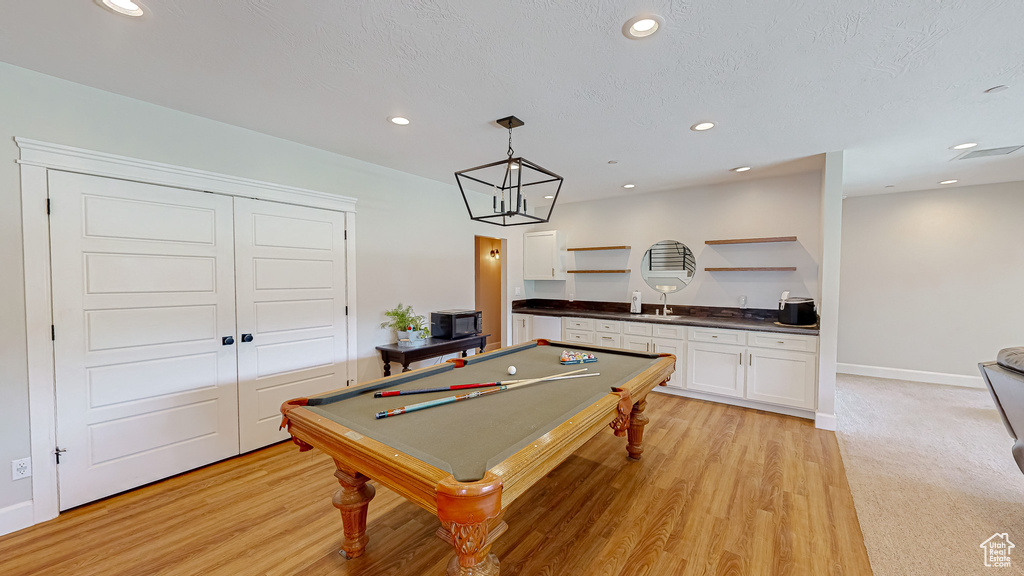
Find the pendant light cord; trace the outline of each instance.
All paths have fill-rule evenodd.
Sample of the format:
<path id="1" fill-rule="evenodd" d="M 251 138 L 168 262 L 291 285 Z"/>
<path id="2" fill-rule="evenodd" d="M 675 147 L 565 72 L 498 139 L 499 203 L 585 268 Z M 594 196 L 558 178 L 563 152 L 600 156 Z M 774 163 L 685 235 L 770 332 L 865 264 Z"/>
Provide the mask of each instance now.
<path id="1" fill-rule="evenodd" d="M 507 130 L 509 130 L 509 141 L 507 154 L 509 158 L 510 159 L 511 159 L 514 153 L 514 151 L 512 145 L 512 129 L 511 127 Z"/>

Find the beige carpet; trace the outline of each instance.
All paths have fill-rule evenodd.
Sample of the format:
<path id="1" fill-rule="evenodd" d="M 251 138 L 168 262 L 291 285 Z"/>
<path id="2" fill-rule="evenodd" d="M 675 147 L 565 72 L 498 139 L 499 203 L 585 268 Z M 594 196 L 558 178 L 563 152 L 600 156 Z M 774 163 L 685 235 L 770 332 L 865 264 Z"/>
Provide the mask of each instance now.
<path id="1" fill-rule="evenodd" d="M 975 389 L 845 375 L 840 375 L 837 387 L 838 440 L 874 575 L 993 575 L 1024 574 L 1024 478 L 1011 457 L 1012 443 L 986 389 Z M 985 568 L 981 543 L 997 532 L 1006 532 L 1016 548 L 1011 552 L 1011 568 Z"/>

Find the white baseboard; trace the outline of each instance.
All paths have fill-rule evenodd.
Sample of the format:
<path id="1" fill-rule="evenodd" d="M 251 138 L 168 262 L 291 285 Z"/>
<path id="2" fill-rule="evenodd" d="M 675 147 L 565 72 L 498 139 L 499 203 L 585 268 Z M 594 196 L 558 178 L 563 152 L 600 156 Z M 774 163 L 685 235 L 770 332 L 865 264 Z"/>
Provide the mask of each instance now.
<path id="1" fill-rule="evenodd" d="M 832 431 L 836 431 L 837 427 L 837 422 L 836 415 L 832 413 L 829 414 L 817 412 L 815 415 L 815 428 Z"/>
<path id="2" fill-rule="evenodd" d="M 30 526 L 34 524 L 33 501 L 25 501 L 0 509 L 0 536 L 20 530 Z"/>
<path id="3" fill-rule="evenodd" d="M 980 375 L 974 376 L 882 367 L 843 363 L 837 363 L 837 373 L 901 380 L 975 388 L 984 388 L 984 382 Z"/>

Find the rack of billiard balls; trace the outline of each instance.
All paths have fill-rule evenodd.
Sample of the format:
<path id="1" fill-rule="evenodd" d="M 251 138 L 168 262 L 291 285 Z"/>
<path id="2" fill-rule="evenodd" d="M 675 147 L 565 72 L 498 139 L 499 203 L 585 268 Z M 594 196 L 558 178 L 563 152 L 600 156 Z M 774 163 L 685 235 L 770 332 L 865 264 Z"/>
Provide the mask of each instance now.
<path id="1" fill-rule="evenodd" d="M 582 352 L 563 350 L 560 356 L 560 363 L 564 365 L 588 363 L 597 362 L 597 357 L 593 354 Z"/>

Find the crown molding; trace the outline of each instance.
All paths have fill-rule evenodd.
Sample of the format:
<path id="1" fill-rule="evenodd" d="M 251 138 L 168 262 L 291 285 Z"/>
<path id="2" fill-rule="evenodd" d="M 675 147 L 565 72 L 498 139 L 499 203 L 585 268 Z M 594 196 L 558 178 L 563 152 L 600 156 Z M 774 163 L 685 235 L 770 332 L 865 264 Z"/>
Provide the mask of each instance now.
<path id="1" fill-rule="evenodd" d="M 355 212 L 355 198 L 189 168 L 24 138 L 16 137 L 15 141 L 20 149 L 20 157 L 17 161 L 20 165 L 44 167 L 50 169 L 103 176 L 223 194 L 347 212 Z"/>

